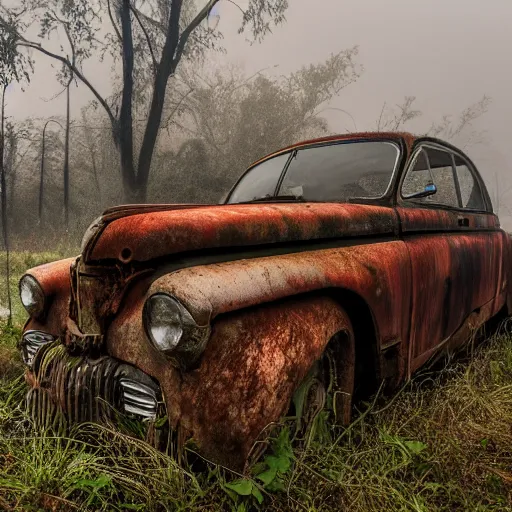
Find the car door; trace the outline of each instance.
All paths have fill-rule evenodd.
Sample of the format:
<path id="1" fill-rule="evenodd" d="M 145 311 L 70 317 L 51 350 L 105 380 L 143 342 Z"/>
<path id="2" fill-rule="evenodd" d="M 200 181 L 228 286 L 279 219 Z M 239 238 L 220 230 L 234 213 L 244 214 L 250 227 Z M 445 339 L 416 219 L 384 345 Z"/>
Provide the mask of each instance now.
<path id="1" fill-rule="evenodd" d="M 412 277 L 412 301 L 409 356 L 409 369 L 412 373 L 437 351 L 459 329 L 470 314 L 496 298 L 497 284 L 501 278 L 501 265 L 503 241 L 496 217 L 492 213 L 488 196 L 474 166 L 463 154 L 432 141 L 424 141 L 417 145 L 410 163 L 403 176 L 397 199 L 397 212 L 400 220 L 401 234 L 410 254 Z M 431 191 L 426 197 L 418 197 L 425 190 Z"/>

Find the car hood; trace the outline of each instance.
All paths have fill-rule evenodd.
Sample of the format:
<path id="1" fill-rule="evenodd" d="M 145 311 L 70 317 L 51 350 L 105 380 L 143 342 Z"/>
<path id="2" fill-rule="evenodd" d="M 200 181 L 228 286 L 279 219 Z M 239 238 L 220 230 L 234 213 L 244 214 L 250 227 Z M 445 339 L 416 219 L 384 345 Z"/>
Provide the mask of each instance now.
<path id="1" fill-rule="evenodd" d="M 97 220 L 83 249 L 84 260 L 91 263 L 106 260 L 119 260 L 123 262 L 143 262 L 170 255 L 212 249 L 249 247 L 270 244 L 333 239 L 352 237 L 381 236 L 395 233 L 397 226 L 396 216 L 393 208 L 370 205 L 327 203 L 255 203 L 205 206 L 199 205 L 131 205 L 118 207 L 108 210 Z"/>

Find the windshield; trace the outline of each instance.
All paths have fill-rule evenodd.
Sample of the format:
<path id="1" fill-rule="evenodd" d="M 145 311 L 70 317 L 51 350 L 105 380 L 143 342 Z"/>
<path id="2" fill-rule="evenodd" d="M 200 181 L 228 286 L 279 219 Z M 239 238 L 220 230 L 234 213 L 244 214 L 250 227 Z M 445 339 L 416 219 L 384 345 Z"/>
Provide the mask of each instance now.
<path id="1" fill-rule="evenodd" d="M 399 157 L 399 148 L 395 143 L 381 141 L 359 142 L 348 142 L 319 146 L 307 147 L 279 155 L 263 162 L 249 170 L 240 181 L 230 196 L 228 203 L 246 202 L 279 196 L 295 197 L 308 201 L 341 202 L 360 199 L 376 199 L 384 196 L 388 189 Z M 282 181 L 278 188 L 281 177 Z"/>

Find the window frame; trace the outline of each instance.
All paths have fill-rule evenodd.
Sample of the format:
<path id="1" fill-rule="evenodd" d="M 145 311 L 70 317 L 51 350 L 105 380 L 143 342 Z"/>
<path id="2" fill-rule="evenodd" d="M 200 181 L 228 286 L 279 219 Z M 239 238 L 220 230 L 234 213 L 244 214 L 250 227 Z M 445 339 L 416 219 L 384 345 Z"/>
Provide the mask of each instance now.
<path id="1" fill-rule="evenodd" d="M 434 140 L 419 141 L 413 151 L 408 163 L 398 184 L 397 199 L 406 204 L 410 203 L 420 207 L 453 210 L 466 212 L 485 213 L 493 214 L 492 207 L 483 181 L 476 168 L 469 158 L 465 156 L 462 152 L 453 147 L 444 145 Z M 417 199 L 404 197 L 403 192 L 403 184 L 408 174 L 414 166 L 421 151 L 424 150 L 429 170 L 432 177 L 432 171 L 430 165 L 430 160 L 427 149 L 432 149 L 449 153 L 451 157 L 451 164 L 457 198 L 458 205 L 454 206 L 433 202 L 426 203 Z M 483 203 L 484 209 L 476 209 L 462 206 L 462 198 L 459 179 L 457 173 L 455 162 L 455 156 L 459 157 L 464 163 L 470 172 L 473 178 L 475 186 L 478 186 Z"/>
<path id="2" fill-rule="evenodd" d="M 493 213 L 492 204 L 488 196 L 488 192 L 482 179 L 477 170 L 470 160 L 461 153 L 459 152 L 452 152 L 453 167 L 459 190 L 460 192 L 460 183 L 455 160 L 455 154 L 462 160 L 469 171 L 473 179 L 474 185 L 477 186 L 480 192 L 481 199 L 485 210 L 461 206 L 464 211 Z M 460 202 L 462 206 L 462 195 L 461 193 Z"/>
<path id="3" fill-rule="evenodd" d="M 294 155 L 299 151 L 314 148 L 323 147 L 327 147 L 344 144 L 348 144 L 369 143 L 374 142 L 391 144 L 395 147 L 397 154 L 394 165 L 387 188 L 383 195 L 378 197 L 364 198 L 371 204 L 378 202 L 381 204 L 383 200 L 389 199 L 393 197 L 396 183 L 402 167 L 401 163 L 404 159 L 405 151 L 400 141 L 392 138 L 372 139 L 374 138 L 362 138 L 356 139 L 339 140 L 306 144 L 284 149 L 256 162 L 248 168 L 239 178 L 232 187 L 224 201 L 224 204 L 244 204 L 242 203 L 229 203 L 234 192 L 245 176 L 259 165 L 273 158 L 289 153 L 288 158 L 279 177 L 273 197 L 269 197 L 269 203 L 278 194 L 283 182 L 285 178 Z M 316 201 L 308 200 L 308 202 L 323 202 L 340 203 L 343 201 Z"/>
<path id="4" fill-rule="evenodd" d="M 288 168 L 294 151 L 293 149 L 289 149 L 271 155 L 267 158 L 262 159 L 258 161 L 254 164 L 248 168 L 241 175 L 230 190 L 228 194 L 223 203 L 226 204 L 244 204 L 244 202 L 240 203 L 230 203 L 231 198 L 233 194 L 239 185 L 250 172 L 258 166 L 276 158 L 278 158 L 289 153 L 288 157 L 284 163 L 283 167 L 278 175 L 276 186 L 274 189 L 273 196 L 268 198 L 271 200 L 276 194 L 281 182 L 283 176 L 284 170 Z"/>

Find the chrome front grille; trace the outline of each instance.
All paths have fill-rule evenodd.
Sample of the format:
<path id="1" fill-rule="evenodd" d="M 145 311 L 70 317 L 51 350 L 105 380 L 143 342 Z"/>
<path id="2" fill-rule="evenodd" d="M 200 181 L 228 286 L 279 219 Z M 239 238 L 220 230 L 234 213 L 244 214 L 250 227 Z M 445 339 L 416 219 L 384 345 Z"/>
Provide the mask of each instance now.
<path id="1" fill-rule="evenodd" d="M 49 419 L 63 417 L 71 423 L 96 422 L 104 423 L 118 419 L 120 414 L 139 417 L 141 419 L 155 419 L 161 402 L 160 388 L 154 380 L 139 369 L 108 356 L 93 360 L 83 357 L 72 357 L 64 345 L 57 341 L 45 345 L 37 351 L 29 380 L 32 386 L 27 396 L 27 405 L 30 413 L 37 422 L 47 424 Z"/>
<path id="2" fill-rule="evenodd" d="M 37 330 L 29 330 L 24 333 L 20 345 L 23 361 L 27 366 L 31 367 L 34 358 L 38 350 L 43 346 L 56 340 L 53 335 Z"/>

